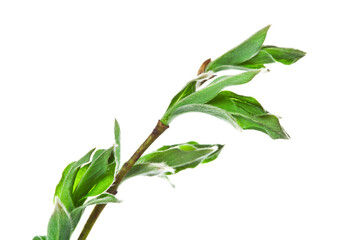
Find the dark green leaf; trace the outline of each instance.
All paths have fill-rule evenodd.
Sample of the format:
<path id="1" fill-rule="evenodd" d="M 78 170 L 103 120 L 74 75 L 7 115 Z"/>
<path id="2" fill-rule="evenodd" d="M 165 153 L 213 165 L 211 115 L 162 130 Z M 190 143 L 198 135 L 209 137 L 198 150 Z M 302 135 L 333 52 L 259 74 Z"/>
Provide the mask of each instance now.
<path id="1" fill-rule="evenodd" d="M 137 164 L 153 163 L 160 164 L 164 164 L 169 167 L 175 170 L 175 173 L 188 168 L 193 168 L 200 164 L 200 163 L 207 162 L 214 160 L 222 149 L 223 145 L 216 144 L 214 145 L 204 145 L 198 144 L 194 142 L 188 142 L 188 143 L 165 146 L 156 151 L 149 154 L 143 156 L 138 160 Z"/>
<path id="2" fill-rule="evenodd" d="M 281 126 L 277 117 L 268 113 L 269 112 L 265 111 L 258 101 L 251 97 L 247 97 L 239 95 L 229 91 L 223 91 L 218 94 L 214 99 L 207 103 L 208 104 L 222 109 L 231 114 L 238 124 L 242 129 L 252 129 L 261 131 L 267 134 L 274 139 L 287 139 L 290 137 Z"/>
<path id="3" fill-rule="evenodd" d="M 116 174 L 119 170 L 120 168 L 120 128 L 119 124 L 115 118 L 114 132 L 115 138 L 115 150 L 114 148 L 115 153 L 114 156 L 115 154 L 116 170 Z"/>
<path id="4" fill-rule="evenodd" d="M 228 68 L 239 66 L 242 63 L 250 59 L 256 55 L 260 50 L 266 37 L 267 32 L 270 26 L 267 26 L 257 32 L 245 41 L 236 47 L 232 49 L 220 57 L 209 63 L 207 67 L 206 66 L 206 71 L 211 71 L 216 72 L 222 70 L 221 66 L 228 66 Z"/>
<path id="5" fill-rule="evenodd" d="M 107 150 L 103 151 L 97 151 L 94 156 L 94 159 L 80 180 L 73 194 L 73 200 L 76 207 L 83 202 L 85 197 L 90 191 L 98 182 L 101 179 L 105 177 L 108 170 L 109 160 L 113 152 L 113 146 Z"/>
<path id="6" fill-rule="evenodd" d="M 260 71 L 258 70 L 254 70 L 231 76 L 222 76 L 214 80 L 206 87 L 184 98 L 178 102 L 169 109 L 166 112 L 161 120 L 164 124 L 168 125 L 173 119 L 175 115 L 174 112 L 177 108 L 187 105 L 192 104 L 206 103 L 212 99 L 224 88 L 230 86 L 244 84 L 252 80 Z"/>
<path id="7" fill-rule="evenodd" d="M 286 65 L 288 65 L 292 64 L 296 62 L 300 59 L 305 56 L 306 53 L 300 50 L 289 48 L 283 48 L 272 46 L 265 46 L 261 49 L 267 52 L 277 61 L 282 63 Z"/>
<path id="8" fill-rule="evenodd" d="M 89 161 L 92 154 L 95 149 L 90 150 L 85 156 L 80 159 L 79 161 L 73 162 L 67 166 L 63 172 L 62 177 L 56 188 L 55 192 L 55 196 L 57 196 L 64 205 L 65 206 L 67 210 L 71 211 L 75 206 L 72 200 L 72 195 L 73 187 L 75 180 L 77 174 L 81 166 Z"/>
<path id="9" fill-rule="evenodd" d="M 56 197 L 55 204 L 55 209 L 49 221 L 47 233 L 47 238 L 50 240 L 69 240 L 72 232 L 71 220 L 70 215 L 63 204 L 62 204 L 60 200 Z"/>

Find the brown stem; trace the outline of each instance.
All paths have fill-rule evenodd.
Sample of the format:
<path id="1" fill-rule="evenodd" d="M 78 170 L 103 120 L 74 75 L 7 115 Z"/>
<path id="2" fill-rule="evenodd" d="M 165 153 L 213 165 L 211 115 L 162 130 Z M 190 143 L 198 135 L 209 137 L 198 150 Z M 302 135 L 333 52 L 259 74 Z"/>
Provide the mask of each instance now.
<path id="1" fill-rule="evenodd" d="M 151 144 L 169 127 L 160 121 L 159 120 L 156 126 L 148 137 L 143 143 L 136 151 L 133 155 L 122 167 L 116 176 L 114 181 L 111 187 L 107 191 L 107 192 L 115 195 L 120 184 L 128 172 L 134 165 L 136 162 Z M 101 204 L 95 206 L 86 223 L 85 224 L 83 229 L 78 239 L 79 240 L 85 240 L 89 234 L 91 230 L 97 219 L 107 204 Z"/>

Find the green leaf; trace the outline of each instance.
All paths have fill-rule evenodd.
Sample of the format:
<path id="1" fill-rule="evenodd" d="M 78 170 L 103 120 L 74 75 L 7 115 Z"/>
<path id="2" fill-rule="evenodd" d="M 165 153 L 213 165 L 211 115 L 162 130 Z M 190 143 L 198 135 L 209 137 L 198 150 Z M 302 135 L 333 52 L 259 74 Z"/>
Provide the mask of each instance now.
<path id="1" fill-rule="evenodd" d="M 47 240 L 47 237 L 45 236 L 36 236 L 32 239 L 35 240 Z"/>
<path id="2" fill-rule="evenodd" d="M 216 158 L 223 147 L 223 145 L 216 144 L 212 145 L 202 145 L 195 142 L 190 142 L 186 143 L 167 146 L 162 147 L 156 151 L 143 156 L 138 160 L 137 164 L 144 164 L 148 163 L 157 164 L 166 164 L 163 166 L 169 167 L 175 170 L 174 174 L 175 173 L 188 168 L 193 168 L 200 164 L 200 163 L 212 161 Z M 171 172 L 167 172 L 167 174 L 171 174 Z"/>
<path id="3" fill-rule="evenodd" d="M 287 139 L 290 137 L 281 126 L 277 117 L 268 113 L 260 104 L 257 100 L 251 97 L 241 96 L 229 91 L 223 91 L 218 94 L 214 99 L 207 103 L 212 106 L 217 107 L 224 110 L 229 113 L 235 118 L 238 125 L 243 129 L 252 129 L 260 131 L 265 133 L 274 139 Z"/>
<path id="4" fill-rule="evenodd" d="M 257 100 L 251 97 L 241 96 L 229 91 L 223 91 L 210 101 L 204 104 L 190 104 L 175 109 L 168 118 L 172 119 L 182 114 L 190 112 L 198 112 L 205 113 L 226 121 L 227 122 L 237 129 L 254 129 L 265 133 L 274 139 L 287 139 L 290 137 L 281 126 L 277 117 L 268 113 Z"/>
<path id="5" fill-rule="evenodd" d="M 184 98 L 175 104 L 170 108 L 166 112 L 161 120 L 164 124 L 168 125 L 173 119 L 175 115 L 172 113 L 178 108 L 186 105 L 193 104 L 206 103 L 212 99 L 224 88 L 230 86 L 244 84 L 252 80 L 260 71 L 258 70 L 254 70 L 231 76 L 222 76 L 214 80 L 206 87 Z"/>
<path id="6" fill-rule="evenodd" d="M 210 71 L 216 72 L 224 69 L 220 68 L 223 66 L 228 66 L 228 68 L 239 66 L 242 63 L 250 59 L 256 55 L 260 50 L 266 37 L 268 29 L 269 29 L 270 25 L 262 29 L 257 32 L 245 41 L 236 47 L 227 52 L 223 55 L 208 64 L 206 68 L 206 72 Z"/>
<path id="7" fill-rule="evenodd" d="M 90 158 L 92 154 L 95 149 L 93 149 L 90 151 L 83 157 L 78 161 L 73 162 L 68 165 L 64 170 L 62 174 L 62 177 L 56 188 L 54 198 L 57 196 L 62 203 L 66 208 L 67 210 L 71 211 L 75 206 L 72 199 L 73 186 L 75 181 L 76 176 L 81 166 L 86 163 L 90 161 Z"/>
<path id="8" fill-rule="evenodd" d="M 50 219 L 48 224 L 47 237 L 50 240 L 69 240 L 72 232 L 71 220 L 70 215 L 63 204 L 61 202 L 56 196 L 55 205 L 55 209 Z"/>
<path id="9" fill-rule="evenodd" d="M 90 191 L 98 182 L 101 179 L 105 177 L 108 170 L 109 160 L 113 151 L 113 147 L 112 147 L 104 151 L 98 150 L 94 155 L 94 157 L 90 165 L 87 170 L 79 181 L 78 185 L 73 193 L 73 200 L 76 207 L 82 204 L 86 196 Z"/>
<path id="10" fill-rule="evenodd" d="M 114 132 L 115 138 L 115 150 L 114 148 L 115 153 L 114 156 L 115 154 L 116 170 L 116 174 L 119 171 L 120 167 L 120 134 L 120 127 L 118 122 L 115 118 Z"/>
<path id="11" fill-rule="evenodd" d="M 275 60 L 284 64 L 287 65 L 293 64 L 306 55 L 306 53 L 300 50 L 289 48 L 282 48 L 274 46 L 265 46 L 261 49 L 263 50 L 270 54 Z"/>
<path id="12" fill-rule="evenodd" d="M 113 182 L 115 174 L 115 169 L 116 163 L 114 162 L 109 159 L 106 173 L 104 175 L 96 184 L 86 195 L 84 198 L 90 197 L 92 196 L 96 196 L 102 193 L 108 189 Z M 76 188 L 81 179 L 84 175 L 90 166 L 90 164 L 86 164 L 79 170 L 74 183 L 73 192 Z M 99 149 L 101 150 L 96 151 L 93 157 L 93 160 L 97 159 L 105 150 L 103 149 Z"/>

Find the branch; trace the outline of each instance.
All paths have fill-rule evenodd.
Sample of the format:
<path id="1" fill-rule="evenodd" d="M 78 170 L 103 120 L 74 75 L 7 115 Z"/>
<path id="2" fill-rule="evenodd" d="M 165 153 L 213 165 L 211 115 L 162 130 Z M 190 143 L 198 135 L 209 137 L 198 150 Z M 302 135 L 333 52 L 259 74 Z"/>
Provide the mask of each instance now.
<path id="1" fill-rule="evenodd" d="M 131 168 L 135 165 L 136 162 L 152 143 L 169 127 L 160 121 L 159 120 L 156 126 L 148 137 L 143 143 L 136 151 L 133 155 L 122 167 L 116 176 L 114 181 L 111 187 L 106 191 L 109 193 L 115 195 L 117 194 L 117 190 L 122 181 Z M 106 205 L 107 204 L 101 204 L 95 206 L 86 223 L 85 224 L 83 229 L 78 239 L 79 240 L 85 240 L 89 234 L 93 226 Z"/>

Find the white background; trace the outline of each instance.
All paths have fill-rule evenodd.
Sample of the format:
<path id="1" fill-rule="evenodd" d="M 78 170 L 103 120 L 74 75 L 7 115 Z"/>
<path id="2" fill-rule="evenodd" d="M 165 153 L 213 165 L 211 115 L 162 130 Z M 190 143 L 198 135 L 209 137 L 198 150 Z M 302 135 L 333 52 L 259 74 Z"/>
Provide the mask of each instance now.
<path id="1" fill-rule="evenodd" d="M 122 131 L 122 157 L 124 162 L 145 138 L 162 115 L 172 97 L 186 82 L 194 77 L 200 64 L 209 57 L 215 58 L 236 45 L 264 26 L 272 24 L 265 43 L 285 47 L 293 47 L 306 51 L 308 55 L 293 66 L 269 65 L 271 72 L 262 74 L 246 85 L 232 88 L 237 93 L 255 97 L 269 111 L 282 117 L 281 123 L 293 138 L 289 141 L 281 140 L 274 141 L 264 134 L 253 131 L 238 132 L 226 123 L 210 116 L 194 113 L 181 116 L 172 123 L 169 130 L 150 148 L 193 140 L 203 143 L 221 143 L 226 145 L 218 160 L 171 177 L 176 189 L 160 179 L 140 177 L 124 184 L 117 195 L 124 203 L 107 207 L 96 224 L 88 239 L 169 239 L 320 240 L 340 239 L 353 240 L 360 238 L 360 215 L 359 100 L 359 13 L 354 1 L 160 1 L 34 1 L 2 0 L 0 4 L 0 147 L 1 164 L 0 173 L 1 239 L 31 239 L 35 235 L 46 234 L 46 226 L 53 209 L 52 200 L 55 187 L 65 166 L 72 161 L 77 160 L 93 147 L 105 148 L 113 143 L 113 123 L 115 116 L 120 123 Z M 75 240 L 84 222 L 80 223 L 74 235 Z"/>

